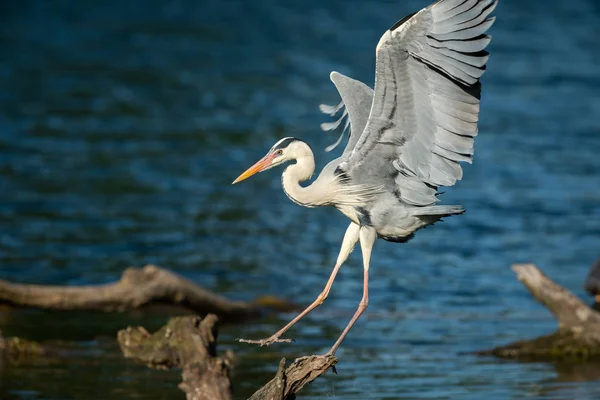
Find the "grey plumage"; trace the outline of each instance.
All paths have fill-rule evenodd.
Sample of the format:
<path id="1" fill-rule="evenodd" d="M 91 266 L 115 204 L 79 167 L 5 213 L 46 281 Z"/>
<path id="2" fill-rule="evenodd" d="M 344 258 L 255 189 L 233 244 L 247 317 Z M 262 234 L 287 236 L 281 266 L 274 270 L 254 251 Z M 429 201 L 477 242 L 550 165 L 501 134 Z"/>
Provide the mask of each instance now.
<path id="1" fill-rule="evenodd" d="M 322 112 L 335 115 L 341 108 L 345 108 L 343 114 L 335 123 L 329 124 L 325 123 L 320 125 L 323 130 L 332 130 L 337 128 L 342 120 L 346 118 L 347 122 L 337 142 L 327 148 L 326 151 L 331 151 L 341 142 L 344 132 L 350 128 L 349 139 L 345 152 L 351 152 L 353 148 L 365 127 L 369 116 L 369 112 L 373 99 L 373 89 L 361 82 L 346 76 L 338 72 L 334 71 L 330 74 L 330 79 L 334 83 L 340 94 L 342 101 L 335 107 L 324 105 L 319 106 Z"/>
<path id="2" fill-rule="evenodd" d="M 438 215 L 462 212 L 457 206 L 435 206 L 438 186 L 451 186 L 463 177 L 460 162 L 472 163 L 474 137 L 478 132 L 477 127 L 481 86 L 479 82 L 489 56 L 485 49 L 491 38 L 484 34 L 494 21 L 490 14 L 496 6 L 497 0 L 442 0 L 422 10 L 385 32 L 377 46 L 376 83 L 369 115 L 365 120 L 366 107 L 360 106 L 356 96 L 348 96 L 349 88 L 358 87 L 357 81 L 339 74 L 343 79 L 341 85 L 335 82 L 351 121 L 357 120 L 356 126 L 366 125 L 359 135 L 352 122 L 350 139 L 340 159 L 335 161 L 354 183 L 381 184 L 385 192 L 393 194 L 395 198 L 384 194 L 369 207 L 370 212 L 390 214 L 389 210 L 403 208 L 410 216 L 423 215 L 427 212 Z M 377 215 L 372 215 L 371 220 L 377 221 Z"/>
<path id="3" fill-rule="evenodd" d="M 285 193 L 296 203 L 307 207 L 334 206 L 352 221 L 345 234 L 336 264 L 324 290 L 310 306 L 283 328 L 267 339 L 244 341 L 264 345 L 287 340 L 280 337 L 295 323 L 324 301 L 339 269 L 359 240 L 363 256 L 364 276 L 363 297 L 356 313 L 328 354 L 333 355 L 351 327 L 368 305 L 368 274 L 372 249 L 376 238 L 402 243 L 413 237 L 416 231 L 448 216 L 465 212 L 460 205 L 436 205 L 439 186 L 453 186 L 462 176 L 462 168 L 459 162 L 472 162 L 474 138 L 477 134 L 481 86 L 479 80 L 485 70 L 489 54 L 484 50 L 491 40 L 485 33 L 495 20 L 489 16 L 496 6 L 497 0 L 442 0 L 404 18 L 383 34 L 376 48 L 376 73 L 374 90 L 363 83 L 336 72 L 330 74 L 342 100 L 337 106 L 320 105 L 321 112 L 332 116 L 341 114 L 336 121 L 321 124 L 322 130 L 329 131 L 343 127 L 339 139 L 326 150 L 335 149 L 349 129 L 349 138 L 341 156 L 327 164 L 316 179 L 308 186 L 299 185 L 313 176 L 315 165 L 312 150 L 305 142 L 292 138 L 282 139 L 259 161 L 236 179 L 236 183 L 256 173 L 292 161 L 282 174 L 282 183 Z"/>

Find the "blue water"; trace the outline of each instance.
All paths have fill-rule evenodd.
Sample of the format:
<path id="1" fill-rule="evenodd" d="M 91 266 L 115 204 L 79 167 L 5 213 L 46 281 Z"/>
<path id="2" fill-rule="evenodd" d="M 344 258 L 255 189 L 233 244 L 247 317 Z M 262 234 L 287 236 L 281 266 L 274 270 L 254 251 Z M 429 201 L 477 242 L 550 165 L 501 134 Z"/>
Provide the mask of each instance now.
<path id="1" fill-rule="evenodd" d="M 242 300 L 269 293 L 303 304 L 311 302 L 321 290 L 334 263 L 348 221 L 333 209 L 304 209 L 287 200 L 280 187 L 279 171 L 270 171 L 234 187 L 229 183 L 284 135 L 305 139 L 316 151 L 318 168 L 335 156 L 321 151 L 337 137 L 320 131 L 319 103 L 336 103 L 339 98 L 327 75 L 334 69 L 373 84 L 374 48 L 382 32 L 403 16 L 428 4 L 423 1 L 167 1 L 5 1 L 0 4 L 0 278 L 20 282 L 73 285 L 109 282 L 118 279 L 125 266 L 153 263 L 172 269 L 217 292 Z M 305 399 L 600 399 L 600 366 L 510 362 L 472 356 L 467 353 L 551 332 L 556 324 L 546 309 L 533 300 L 509 268 L 515 262 L 536 262 L 551 278 L 583 297 L 583 279 L 600 250 L 600 6 L 593 0 L 501 0 L 492 32 L 491 56 L 483 82 L 482 110 L 474 164 L 465 166 L 464 179 L 442 196 L 445 204 L 464 204 L 468 213 L 419 232 L 409 244 L 377 242 L 372 260 L 369 308 L 340 348 L 338 375 L 328 374 L 301 393 Z M 178 372 L 152 371 L 122 359 L 112 339 L 116 330 L 130 324 L 157 327 L 166 319 L 133 315 L 71 314 L 0 310 L 2 333 L 44 340 L 68 339 L 78 357 L 4 364 L 0 370 L 0 399 L 178 398 Z M 236 397 L 243 398 L 272 377 L 279 359 L 326 351 L 353 314 L 361 295 L 362 265 L 357 251 L 343 268 L 328 301 L 289 333 L 297 343 L 261 349 L 234 342 L 235 337 L 261 338 L 280 328 L 293 314 L 223 328 L 219 344 L 236 352 Z"/>

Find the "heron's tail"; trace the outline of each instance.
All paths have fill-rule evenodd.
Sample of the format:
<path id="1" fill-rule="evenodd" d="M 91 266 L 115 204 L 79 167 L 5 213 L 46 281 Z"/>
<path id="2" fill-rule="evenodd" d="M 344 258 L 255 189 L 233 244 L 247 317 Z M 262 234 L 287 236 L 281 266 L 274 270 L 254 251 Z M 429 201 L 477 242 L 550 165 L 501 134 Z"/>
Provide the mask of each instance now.
<path id="1" fill-rule="evenodd" d="M 410 209 L 412 216 L 430 216 L 440 218 L 447 216 L 461 214 L 465 212 L 465 210 L 462 206 L 453 205 L 449 206 L 434 206 L 418 207 Z"/>

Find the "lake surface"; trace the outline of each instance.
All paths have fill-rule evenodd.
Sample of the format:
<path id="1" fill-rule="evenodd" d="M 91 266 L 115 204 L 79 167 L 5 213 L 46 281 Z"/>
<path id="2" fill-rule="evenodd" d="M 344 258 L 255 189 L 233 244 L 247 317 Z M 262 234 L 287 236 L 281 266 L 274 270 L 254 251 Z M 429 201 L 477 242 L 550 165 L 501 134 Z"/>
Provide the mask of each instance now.
<path id="1" fill-rule="evenodd" d="M 268 293 L 307 305 L 322 290 L 336 257 L 348 221 L 334 209 L 307 209 L 296 206 L 283 195 L 278 171 L 270 171 L 234 187 L 229 183 L 283 136 L 305 139 L 315 150 L 318 169 L 335 155 L 321 151 L 338 136 L 320 132 L 319 124 L 327 120 L 318 110 L 319 103 L 336 104 L 339 98 L 327 75 L 334 69 L 373 84 L 375 46 L 382 32 L 407 14 L 428 5 L 426 1 L 190 1 L 7 1 L 0 4 L 0 278 L 19 282 L 77 285 L 115 281 L 126 266 L 154 263 L 171 269 L 211 289 L 235 299 L 251 299 Z M 464 179 L 442 196 L 445 204 L 463 204 L 468 213 L 421 231 L 407 245 L 377 241 L 371 266 L 370 306 L 339 350 L 338 375 L 328 374 L 301 393 L 303 399 L 600 399 L 600 365 L 521 363 L 471 356 L 469 352 L 551 332 L 557 325 L 547 310 L 534 301 L 509 268 L 515 262 L 534 262 L 556 281 L 585 298 L 582 287 L 588 268 L 600 254 L 600 3 L 593 0 L 547 1 L 503 0 L 497 9 L 488 69 L 483 78 L 482 110 L 474 164 L 465 166 Z M 71 355 L 65 358 L 4 364 L 0 372 L 0 399 L 32 399 L 183 398 L 176 387 L 179 372 L 152 371 L 122 358 L 113 340 L 116 331 L 128 325 L 160 326 L 167 317 L 0 310 L 0 328 L 4 334 L 45 341 L 67 340 Z M 293 314 L 221 328 L 220 347 L 234 350 L 238 359 L 234 380 L 237 398 L 244 398 L 273 376 L 279 359 L 327 351 L 352 315 L 361 297 L 362 263 L 357 251 L 342 270 L 328 301 L 289 333 L 297 343 L 260 348 L 234 342 L 236 337 L 261 338 L 279 329 Z"/>

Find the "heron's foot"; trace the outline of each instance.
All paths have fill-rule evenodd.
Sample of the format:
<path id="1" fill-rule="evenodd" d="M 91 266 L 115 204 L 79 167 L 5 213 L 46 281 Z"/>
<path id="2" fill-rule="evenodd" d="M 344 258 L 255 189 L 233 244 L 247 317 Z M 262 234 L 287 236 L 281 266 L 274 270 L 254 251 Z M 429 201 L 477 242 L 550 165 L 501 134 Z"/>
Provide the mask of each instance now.
<path id="1" fill-rule="evenodd" d="M 283 339 L 276 336 L 272 336 L 270 337 L 265 339 L 255 340 L 241 339 L 237 339 L 238 342 L 253 344 L 257 344 L 261 346 L 261 347 L 265 346 L 269 346 L 274 343 L 290 343 L 295 341 L 292 339 Z"/>

